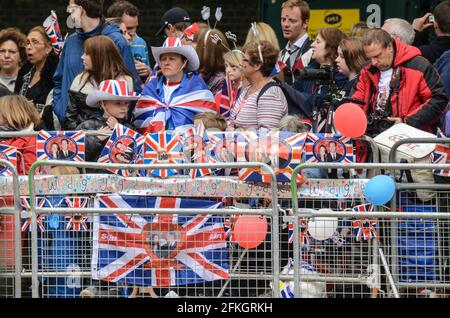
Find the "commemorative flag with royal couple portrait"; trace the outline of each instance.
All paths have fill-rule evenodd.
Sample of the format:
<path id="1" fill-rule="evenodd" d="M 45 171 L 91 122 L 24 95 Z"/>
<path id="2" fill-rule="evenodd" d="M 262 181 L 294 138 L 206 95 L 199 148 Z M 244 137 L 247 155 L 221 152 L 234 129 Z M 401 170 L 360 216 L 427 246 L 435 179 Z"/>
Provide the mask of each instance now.
<path id="1" fill-rule="evenodd" d="M 354 148 L 351 139 L 341 135 L 331 134 L 318 134 L 308 133 L 306 139 L 304 152 L 305 158 L 305 162 L 309 163 L 328 162 L 350 163 L 354 163 L 356 159 L 354 152 Z"/>
<path id="2" fill-rule="evenodd" d="M 8 161 L 16 167 L 17 167 L 17 148 L 12 146 L 4 145 L 0 144 L 0 160 L 3 160 Z M 10 176 L 12 175 L 12 171 L 7 167 L 0 166 L 0 176 Z"/>
<path id="3" fill-rule="evenodd" d="M 105 146 L 98 160 L 99 163 L 133 164 L 142 164 L 143 162 L 142 148 L 145 141 L 145 137 L 135 131 L 120 124 L 117 124 L 114 129 L 111 136 Z M 128 177 L 133 171 L 117 169 L 107 169 L 115 174 Z"/>
<path id="4" fill-rule="evenodd" d="M 211 281 L 228 279 L 228 256 L 222 217 L 214 215 L 214 210 L 222 207 L 222 203 L 218 203 L 210 201 L 173 198 L 161 198 L 137 196 L 103 195 L 97 197 L 95 207 L 100 208 L 116 209 L 121 208 L 187 209 L 211 210 L 211 214 L 193 215 L 163 214 L 151 215 L 126 214 L 104 215 L 98 215 L 94 217 L 92 271 L 93 279 L 109 282 L 122 283 L 134 286 L 164 287 L 203 283 Z"/>
<path id="5" fill-rule="evenodd" d="M 302 155 L 307 133 L 293 133 L 281 131 L 262 131 L 245 131 L 240 133 L 237 142 L 237 162 L 259 162 L 267 164 L 275 171 L 277 182 L 290 182 L 292 174 L 295 168 L 302 163 Z M 244 181 L 251 182 L 258 182 L 271 183 L 270 174 L 264 172 L 257 168 L 245 168 L 239 170 L 239 178 Z M 303 183 L 303 177 L 300 173 L 297 177 L 297 183 Z"/>
<path id="6" fill-rule="evenodd" d="M 40 131 L 37 138 L 37 160 L 58 160 L 84 162 L 85 160 L 85 131 Z"/>

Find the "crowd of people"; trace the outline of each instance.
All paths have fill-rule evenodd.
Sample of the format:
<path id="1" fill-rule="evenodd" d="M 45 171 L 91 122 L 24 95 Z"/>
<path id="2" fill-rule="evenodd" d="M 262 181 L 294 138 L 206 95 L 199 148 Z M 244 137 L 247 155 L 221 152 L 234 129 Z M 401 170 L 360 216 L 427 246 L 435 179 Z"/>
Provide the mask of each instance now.
<path id="1" fill-rule="evenodd" d="M 202 121 L 208 129 L 244 131 L 261 129 L 334 134 L 333 115 L 339 104 L 356 100 L 367 116 L 369 124 L 367 135 L 374 137 L 395 124 L 403 123 L 434 134 L 439 127 L 444 131 L 450 91 L 450 40 L 450 1 L 442 1 L 429 13 L 410 22 L 397 18 L 387 19 L 380 29 L 362 22 L 355 24 L 348 35 L 336 28 L 321 28 L 313 40 L 307 35 L 311 9 L 306 1 L 286 0 L 281 7 L 281 26 L 286 46 L 281 48 L 272 26 L 261 22 L 252 24 L 244 43 L 220 30 L 220 24 L 212 28 L 206 23 L 192 21 L 187 10 L 175 7 L 163 14 L 161 26 L 156 35 L 165 37 L 160 46 L 148 49 L 146 42 L 137 33 L 139 22 L 139 8 L 127 1 L 116 1 L 103 13 L 102 0 L 70 0 L 67 7 L 68 21 L 77 30 L 65 39 L 63 50 L 58 50 L 44 27 L 36 25 L 26 35 L 16 28 L 7 28 L 0 31 L 0 97 L 0 131 L 67 130 L 94 130 L 111 131 L 120 123 L 143 134 L 192 126 L 196 118 Z M 26 165 L 20 172 L 25 173 L 36 158 L 34 137 L 9 138 L 0 142 L 17 145 Z M 86 144 L 86 160 L 97 161 L 108 137 L 88 137 Z M 429 44 L 423 33 L 431 26 L 437 37 Z M 371 161 L 368 152 L 358 151 L 358 161 Z M 151 65 L 149 50 L 156 64 Z M 111 93 L 111 87 L 120 88 Z"/>

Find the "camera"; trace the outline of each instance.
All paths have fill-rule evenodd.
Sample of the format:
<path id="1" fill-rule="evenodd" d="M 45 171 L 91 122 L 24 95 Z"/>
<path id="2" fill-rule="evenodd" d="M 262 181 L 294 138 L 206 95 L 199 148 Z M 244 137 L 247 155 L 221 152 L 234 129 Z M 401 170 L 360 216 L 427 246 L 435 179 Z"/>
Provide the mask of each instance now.
<path id="1" fill-rule="evenodd" d="M 332 65 L 325 65 L 318 69 L 298 69 L 294 71 L 294 76 L 295 76 L 297 80 L 316 80 L 326 82 L 335 82 L 336 66 Z"/>
<path id="2" fill-rule="evenodd" d="M 432 15 L 431 14 L 428 18 L 428 23 L 433 23 L 435 20 L 434 16 Z"/>
<path id="3" fill-rule="evenodd" d="M 377 109 L 374 113 L 370 113 L 367 117 L 368 128 L 367 131 L 369 136 L 374 136 L 379 134 L 387 130 L 393 126 L 394 122 L 386 119 L 390 116 L 389 112 L 383 109 Z"/>

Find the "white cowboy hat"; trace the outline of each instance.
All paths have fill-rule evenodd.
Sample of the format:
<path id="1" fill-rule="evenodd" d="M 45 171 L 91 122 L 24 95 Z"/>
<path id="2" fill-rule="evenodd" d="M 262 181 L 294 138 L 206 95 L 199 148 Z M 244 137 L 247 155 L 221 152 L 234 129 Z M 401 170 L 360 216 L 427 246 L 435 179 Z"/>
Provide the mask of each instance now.
<path id="1" fill-rule="evenodd" d="M 175 53 L 184 56 L 188 61 L 186 69 L 188 72 L 192 72 L 197 71 L 200 66 L 200 62 L 197 54 L 195 50 L 192 46 L 188 45 L 182 45 L 181 40 L 176 37 L 169 37 L 167 39 L 162 47 L 153 47 L 151 48 L 153 56 L 157 64 L 161 66 L 160 60 L 160 56 L 167 53 Z"/>
<path id="2" fill-rule="evenodd" d="M 100 83 L 98 90 L 91 93 L 87 95 L 86 103 L 88 106 L 95 107 L 101 101 L 134 101 L 139 99 L 140 95 L 130 90 L 126 81 L 124 80 L 107 80 Z"/>

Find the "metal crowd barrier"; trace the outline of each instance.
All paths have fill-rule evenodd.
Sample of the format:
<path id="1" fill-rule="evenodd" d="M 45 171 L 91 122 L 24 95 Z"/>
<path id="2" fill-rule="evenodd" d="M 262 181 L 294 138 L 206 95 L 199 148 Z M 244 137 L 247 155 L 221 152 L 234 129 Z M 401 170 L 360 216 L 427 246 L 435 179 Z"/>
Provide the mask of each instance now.
<path id="1" fill-rule="evenodd" d="M 265 216 L 271 220 L 270 245 L 271 269 L 269 273 L 255 273 L 251 275 L 246 274 L 230 275 L 230 279 L 235 278 L 239 280 L 244 279 L 265 279 L 270 281 L 273 288 L 273 295 L 278 298 L 279 292 L 279 283 L 280 263 L 278 247 L 279 243 L 278 205 L 276 176 L 273 170 L 265 164 L 259 163 L 202 164 L 155 165 L 134 165 L 112 164 L 84 163 L 57 161 L 39 161 L 32 165 L 29 174 L 29 184 L 30 204 L 32 219 L 31 226 L 32 248 L 32 295 L 35 299 L 39 297 L 38 285 L 39 283 L 39 277 L 49 276 L 80 275 L 89 275 L 89 273 L 76 272 L 66 273 L 57 272 L 53 273 L 44 273 L 38 271 L 38 245 L 37 216 L 43 214 L 64 215 L 78 213 L 86 214 L 86 209 L 68 208 L 37 208 L 34 203 L 36 196 L 35 175 L 36 169 L 42 165 L 60 166 L 97 169 L 145 170 L 154 169 L 175 169 L 208 168 L 213 169 L 244 168 L 261 168 L 271 175 L 271 188 L 270 192 L 271 202 L 271 208 L 263 209 L 217 209 L 213 210 L 179 209 L 175 208 L 165 209 L 144 208 L 136 209 L 129 209 L 89 208 L 89 214 L 96 215 L 112 215 L 120 213 L 138 215 L 159 215 L 176 214 L 180 215 L 191 214 L 196 214 L 203 215 L 210 214 L 227 216 L 232 215 L 258 215 Z M 235 271 L 247 251 L 243 251 L 232 270 L 230 267 L 230 272 Z M 218 296 L 222 295 L 229 282 L 227 281 Z"/>
<path id="2" fill-rule="evenodd" d="M 307 289 L 303 284 L 307 282 L 332 282 L 341 285 L 342 294 L 334 296 L 341 297 L 346 296 L 345 287 L 349 288 L 350 297 L 366 296 L 379 297 L 381 281 L 385 287 L 384 296 L 400 297 L 404 295 L 408 297 L 424 297 L 423 293 L 441 297 L 432 288 L 443 288 L 443 295 L 450 286 L 448 274 L 449 236 L 448 226 L 450 222 L 450 213 L 441 212 L 437 203 L 403 203 L 401 207 L 409 212 L 398 212 L 397 197 L 404 197 L 403 189 L 450 189 L 450 185 L 396 184 L 398 192 L 391 202 L 389 212 L 373 211 L 349 212 L 338 209 L 328 210 L 322 210 L 299 208 L 299 198 L 297 184 L 291 182 L 292 204 L 294 215 L 293 221 L 294 239 L 294 260 L 293 275 L 287 279 L 294 279 L 294 296 L 299 297 L 307 297 Z M 338 218 L 338 222 L 350 221 L 354 218 L 373 220 L 379 225 L 379 238 L 369 240 L 364 246 L 360 243 L 350 242 L 350 257 L 357 258 L 360 264 L 356 271 L 346 273 L 355 263 L 349 262 L 343 267 L 344 273 L 336 273 L 332 270 L 319 273 L 307 273 L 301 268 L 300 257 L 304 255 L 307 244 L 299 240 L 299 218 L 305 218 L 313 221 L 325 217 Z M 304 164 L 296 168 L 293 173 L 292 179 L 302 170 L 307 168 L 326 169 L 381 169 L 385 170 L 424 169 L 430 170 L 439 169 L 449 169 L 450 165 L 424 164 L 353 164 L 321 163 L 319 164 Z M 368 285 L 372 286 L 372 292 L 363 292 L 354 291 L 362 285 Z M 337 262 L 328 256 L 325 260 L 325 266 L 331 267 L 336 266 Z M 429 253 L 421 258 L 414 254 Z M 366 203 L 361 193 L 361 204 Z M 325 222 L 322 226 L 335 225 L 332 221 L 329 225 Z M 385 275 L 381 277 L 381 268 L 383 268 Z M 417 198 L 407 196 L 415 202 Z M 402 294 L 401 289 L 407 290 Z M 421 262 L 427 264 L 422 266 Z M 369 274 L 369 270 L 374 272 Z"/>
<path id="3" fill-rule="evenodd" d="M 0 292 L 3 288 L 5 293 L 4 297 L 8 297 L 8 289 L 9 285 L 5 282 L 10 278 L 14 279 L 13 293 L 12 297 L 21 298 L 21 274 L 22 264 L 21 241 L 21 218 L 19 206 L 20 199 L 19 196 L 19 183 L 18 174 L 15 166 L 8 161 L 0 160 L 0 167 L 6 167 L 11 173 L 13 184 L 13 207 L 4 207 L 0 208 L 0 216 L 12 216 L 14 220 L 13 230 L 14 232 L 14 237 L 13 244 L 9 244 L 10 242 L 8 235 L 9 231 L 1 228 L 1 221 L 0 226 L 1 235 L 5 235 L 4 242 L 0 242 L 0 244 L 5 248 L 4 252 L 0 250 L 0 261 L 5 261 L 5 273 L 2 273 L 0 263 L 0 280 L 4 280 L 4 286 L 0 285 Z M 8 268 L 8 263 L 12 263 L 8 256 L 8 252 L 14 256 L 14 273 L 12 274 Z M 13 246 L 14 250 L 15 251 L 7 250 Z"/>

